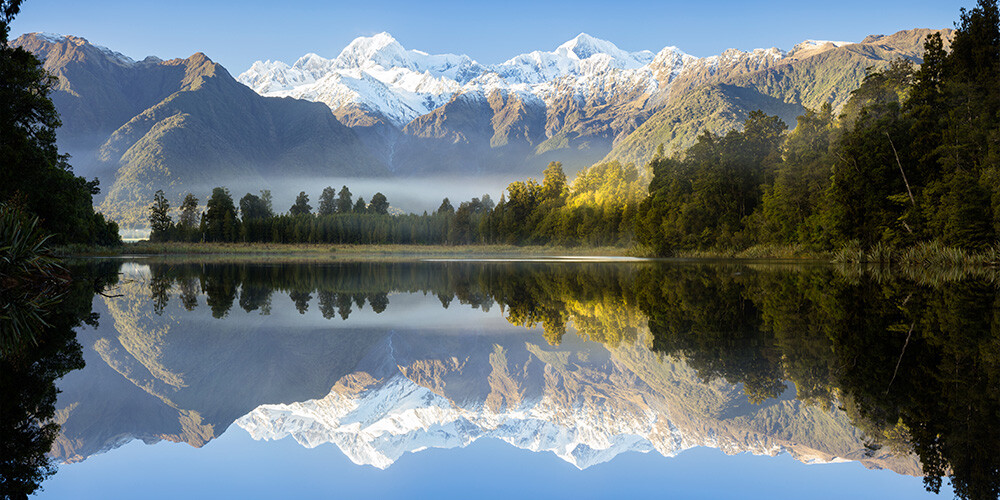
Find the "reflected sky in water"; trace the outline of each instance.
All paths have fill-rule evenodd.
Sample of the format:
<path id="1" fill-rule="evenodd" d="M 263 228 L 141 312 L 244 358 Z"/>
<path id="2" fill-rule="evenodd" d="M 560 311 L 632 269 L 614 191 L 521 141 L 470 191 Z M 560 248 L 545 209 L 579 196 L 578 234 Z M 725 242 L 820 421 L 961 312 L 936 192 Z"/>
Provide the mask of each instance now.
<path id="1" fill-rule="evenodd" d="M 655 454 L 627 453 L 613 461 L 581 471 L 550 454 L 531 453 L 497 441 L 479 441 L 464 449 L 430 450 L 406 456 L 387 470 L 355 465 L 331 445 L 307 450 L 290 439 L 272 442 L 253 441 L 240 428 L 232 428 L 215 441 L 198 450 L 182 444 L 165 443 L 149 446 L 137 441 L 79 464 L 65 465 L 49 483 L 40 498 L 172 499 L 185 496 L 231 498 L 339 497 L 344 498 L 622 498 L 633 495 L 651 498 L 718 498 L 801 498 L 824 499 L 861 498 L 934 498 L 924 492 L 919 479 L 884 471 L 868 471 L 856 463 L 805 465 L 788 456 L 762 457 L 747 454 L 728 456 L 712 448 L 696 448 L 668 460 Z M 941 498 L 951 498 L 944 491 Z"/>
<path id="2" fill-rule="evenodd" d="M 776 320 L 777 310 L 758 294 L 769 286 L 829 282 L 832 270 L 824 268 L 778 269 L 696 267 L 643 263 L 375 263 L 326 265 L 127 264 L 113 293 L 93 298 L 101 325 L 77 330 L 87 367 L 64 376 L 56 409 L 62 432 L 52 452 L 62 463 L 39 498 L 174 498 L 184 495 L 251 498 L 337 496 L 480 498 L 538 497 L 591 498 L 631 495 L 691 498 L 926 498 L 917 458 L 896 441 L 871 442 L 866 410 L 851 409 L 867 399 L 862 388 L 811 388 L 809 404 L 798 399 L 797 380 L 807 380 L 786 350 L 781 328 L 808 330 L 818 316 Z M 805 364 L 816 367 L 830 349 L 814 338 L 800 350 L 821 352 Z M 696 346 L 684 335 L 701 332 L 695 339 L 720 338 Z M 747 383 L 753 385 L 754 402 L 743 393 Z M 941 498 L 953 496 L 946 482 Z"/>

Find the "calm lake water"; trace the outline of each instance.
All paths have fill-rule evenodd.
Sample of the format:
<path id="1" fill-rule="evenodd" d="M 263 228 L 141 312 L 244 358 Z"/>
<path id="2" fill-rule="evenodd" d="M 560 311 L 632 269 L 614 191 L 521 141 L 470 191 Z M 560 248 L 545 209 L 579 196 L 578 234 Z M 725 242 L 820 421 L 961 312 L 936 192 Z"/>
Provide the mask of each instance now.
<path id="1" fill-rule="evenodd" d="M 46 313 L 47 327 L 30 343 L 5 334 L 2 386 L 7 407 L 2 420 L 8 476 L 38 477 L 43 446 L 56 472 L 42 482 L 38 498 L 314 498 L 592 498 L 633 496 L 673 498 L 937 498 L 924 488 L 941 489 L 940 498 L 996 498 L 1000 457 L 1000 294 L 993 276 L 808 265 L 612 261 L 342 262 L 282 263 L 125 259 L 73 266 L 74 288 Z M 51 410 L 50 430 L 22 424 Z"/>

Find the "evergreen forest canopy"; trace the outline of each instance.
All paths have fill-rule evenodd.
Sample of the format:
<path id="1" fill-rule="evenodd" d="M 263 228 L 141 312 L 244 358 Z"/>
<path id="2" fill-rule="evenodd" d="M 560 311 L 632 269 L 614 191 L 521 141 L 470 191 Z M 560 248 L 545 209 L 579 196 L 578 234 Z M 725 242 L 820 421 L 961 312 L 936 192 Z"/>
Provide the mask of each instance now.
<path id="1" fill-rule="evenodd" d="M 540 183 L 532 179 L 510 184 L 495 206 L 487 196 L 461 203 L 456 210 L 447 198 L 433 214 L 389 215 L 384 195 L 368 206 L 360 197 L 355 204 L 346 185 L 337 195 L 331 187 L 323 191 L 319 208 L 314 214 L 304 191 L 286 214 L 275 215 L 268 205 L 263 209 L 258 196 L 249 194 L 240 201 L 239 212 L 225 189 L 216 189 L 199 223 L 197 213 L 185 212 L 176 226 L 169 217 L 169 204 L 159 196 L 151 214 L 152 239 L 305 243 L 483 243 L 592 245 L 640 245 L 656 255 L 669 256 L 681 251 L 741 250 L 757 245 L 789 245 L 814 250 L 900 248 L 931 241 L 953 247 L 982 250 L 994 245 L 1000 232 L 1000 63 L 1000 25 L 996 1 L 980 0 L 975 9 L 962 10 L 950 53 L 937 32 L 927 38 L 921 67 L 900 59 L 883 71 L 871 71 L 838 116 L 828 104 L 800 116 L 792 133 L 778 117 L 753 111 L 740 129 L 718 136 L 705 132 L 683 156 L 666 157 L 661 147 L 645 170 L 613 162 L 592 166 L 569 184 L 559 162 L 549 164 Z M 650 172 L 647 196 L 640 195 Z"/>
<path id="2" fill-rule="evenodd" d="M 89 181 L 73 174 L 68 156 L 59 153 L 56 143 L 56 130 L 60 125 L 59 116 L 50 98 L 55 79 L 43 69 L 42 62 L 26 50 L 9 46 L 10 21 L 18 14 L 22 0 L 0 0 L 0 139 L 0 205 L 23 215 L 24 222 L 37 217 L 41 229 L 53 233 L 52 242 L 111 245 L 120 243 L 117 224 L 106 220 L 102 214 L 93 212 L 93 196 L 99 192 L 97 179 Z"/>

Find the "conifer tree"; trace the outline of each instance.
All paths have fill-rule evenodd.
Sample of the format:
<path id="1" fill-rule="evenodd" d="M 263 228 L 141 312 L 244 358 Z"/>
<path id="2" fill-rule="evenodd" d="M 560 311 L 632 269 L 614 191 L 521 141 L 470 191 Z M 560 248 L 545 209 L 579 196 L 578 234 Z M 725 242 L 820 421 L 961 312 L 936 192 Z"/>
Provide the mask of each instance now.
<path id="1" fill-rule="evenodd" d="M 207 203 L 207 210 L 203 218 L 204 236 L 207 241 L 236 241 L 239 233 L 238 221 L 236 217 L 236 208 L 228 189 L 220 187 L 215 187 Z"/>
<path id="2" fill-rule="evenodd" d="M 309 204 L 309 196 L 303 191 L 297 196 L 295 202 L 288 212 L 293 216 L 310 215 L 312 207 Z"/>
<path id="3" fill-rule="evenodd" d="M 320 215 L 331 215 L 336 212 L 337 207 L 336 200 L 336 191 L 331 187 L 329 186 L 324 188 L 320 197 L 320 202 L 317 214 Z"/>
<path id="4" fill-rule="evenodd" d="M 363 214 L 368 212 L 368 206 L 365 201 L 363 197 L 359 197 L 356 202 L 353 208 L 353 213 L 358 214 Z"/>
<path id="5" fill-rule="evenodd" d="M 154 195 L 154 200 L 152 204 L 149 208 L 150 215 L 149 220 L 151 230 L 150 241 L 165 241 L 170 238 L 170 234 L 173 224 L 169 211 L 169 204 L 162 190 L 157 190 Z"/>
<path id="6" fill-rule="evenodd" d="M 435 213 L 444 215 L 445 214 L 453 214 L 455 211 L 448 198 L 444 198 L 441 204 Z"/>
<path id="7" fill-rule="evenodd" d="M 389 204 L 386 197 L 381 192 L 377 192 L 372 198 L 370 209 L 371 213 L 382 215 L 388 214 Z"/>
<path id="8" fill-rule="evenodd" d="M 337 203 L 337 212 L 346 214 L 347 213 L 351 213 L 353 209 L 352 194 L 348 187 L 344 185 L 338 194 Z"/>

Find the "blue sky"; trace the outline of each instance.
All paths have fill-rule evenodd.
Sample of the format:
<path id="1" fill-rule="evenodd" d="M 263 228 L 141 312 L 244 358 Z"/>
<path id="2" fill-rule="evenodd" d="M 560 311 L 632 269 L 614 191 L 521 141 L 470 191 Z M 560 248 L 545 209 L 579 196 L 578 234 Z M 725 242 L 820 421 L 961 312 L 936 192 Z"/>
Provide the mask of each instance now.
<path id="1" fill-rule="evenodd" d="M 307 450 L 290 438 L 269 442 L 253 441 L 244 430 L 233 425 L 219 438 L 198 449 L 182 444 L 163 442 L 150 446 L 136 440 L 108 453 L 93 456 L 80 463 L 63 465 L 38 496 L 39 500 L 69 498 L 113 500 L 121 499 L 232 498 L 253 499 L 300 498 L 383 498 L 474 499 L 565 498 L 577 500 L 594 498 L 781 499 L 837 500 L 855 498 L 948 500 L 954 495 L 947 483 L 940 495 L 926 494 L 919 479 L 885 470 L 870 472 L 857 463 L 805 465 L 784 454 L 774 457 L 741 454 L 730 456 L 711 448 L 694 448 L 669 459 L 654 453 L 627 453 L 582 471 L 549 453 L 532 453 L 495 440 L 480 440 L 463 449 L 432 449 L 405 455 L 385 471 L 353 464 L 331 443 Z"/>
<path id="2" fill-rule="evenodd" d="M 581 32 L 612 41 L 625 50 L 658 49 L 672 44 L 695 56 L 709 56 L 731 47 L 746 49 L 775 46 L 786 49 L 805 38 L 856 41 L 871 33 L 888 33 L 915 27 L 952 27 L 962 6 L 973 7 L 975 0 L 843 0 L 831 2 L 795 1 L 750 2 L 730 0 L 660 1 L 621 0 L 605 1 L 582 0 L 568 1 L 515 0 L 492 2 L 461 1 L 355 0 L 347 3 L 294 0 L 233 2 L 181 0 L 169 2 L 142 0 L 26 0 L 12 27 L 12 35 L 38 31 L 78 35 L 136 58 L 154 55 L 165 58 L 186 57 L 199 50 L 237 74 L 258 59 L 276 59 L 291 62 L 309 51 L 333 58 L 353 38 L 388 30 L 406 47 L 433 53 L 464 53 L 485 64 L 501 62 L 514 55 L 538 49 L 550 50 Z"/>

